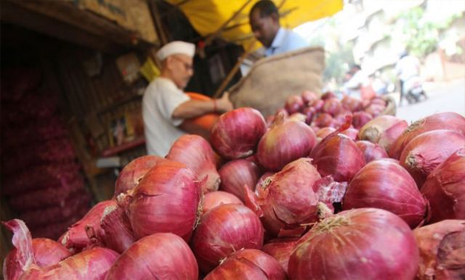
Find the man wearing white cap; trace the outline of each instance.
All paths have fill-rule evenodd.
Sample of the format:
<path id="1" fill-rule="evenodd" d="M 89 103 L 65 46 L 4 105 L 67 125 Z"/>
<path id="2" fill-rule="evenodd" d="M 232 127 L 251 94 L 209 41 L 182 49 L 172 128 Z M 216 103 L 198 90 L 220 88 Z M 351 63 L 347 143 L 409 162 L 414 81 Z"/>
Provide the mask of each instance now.
<path id="1" fill-rule="evenodd" d="M 174 41 L 163 46 L 157 53 L 157 57 L 162 63 L 161 75 L 149 84 L 144 94 L 143 101 L 143 116 L 148 154 L 157 155 L 163 157 L 168 153 L 171 146 L 179 137 L 186 133 L 192 132 L 187 125 L 183 125 L 183 120 L 196 117 L 210 113 L 222 113 L 233 109 L 232 103 L 229 100 L 227 93 L 220 99 L 208 101 L 192 100 L 183 91 L 193 74 L 193 58 L 195 51 L 195 45 L 193 44 L 180 41 Z"/>

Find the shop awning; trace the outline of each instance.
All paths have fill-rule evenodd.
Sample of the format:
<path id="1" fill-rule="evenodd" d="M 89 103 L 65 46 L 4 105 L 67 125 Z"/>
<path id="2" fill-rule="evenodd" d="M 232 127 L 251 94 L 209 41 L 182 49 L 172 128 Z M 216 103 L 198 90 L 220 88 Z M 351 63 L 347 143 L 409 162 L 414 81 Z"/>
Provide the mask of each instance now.
<path id="1" fill-rule="evenodd" d="M 171 4 L 179 7 L 187 17 L 193 26 L 202 36 L 207 37 L 218 36 L 223 38 L 228 41 L 242 44 L 245 46 L 252 41 L 253 36 L 248 21 L 248 14 L 253 5 L 258 0 L 236 0 L 232 1 L 218 0 L 165 0 Z M 280 22 L 283 27 L 292 28 L 309 21 L 312 21 L 332 15 L 339 11 L 343 8 L 343 0 L 276 0 L 275 3 L 279 8 L 281 18 Z"/>

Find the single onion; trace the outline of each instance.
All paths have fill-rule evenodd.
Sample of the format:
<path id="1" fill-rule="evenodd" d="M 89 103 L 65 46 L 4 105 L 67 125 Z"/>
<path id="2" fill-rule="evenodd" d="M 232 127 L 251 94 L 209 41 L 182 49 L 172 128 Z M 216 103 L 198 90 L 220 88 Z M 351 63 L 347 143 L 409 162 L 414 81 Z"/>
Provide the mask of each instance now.
<path id="1" fill-rule="evenodd" d="M 289 259 L 299 239 L 293 238 L 284 238 L 280 239 L 275 239 L 270 241 L 264 245 L 262 250 L 276 259 L 280 264 L 283 268 L 287 275 L 288 272 L 288 265 Z"/>
<path id="2" fill-rule="evenodd" d="M 374 104 L 385 105 L 383 106 L 387 105 L 387 102 L 381 97 L 376 96 L 370 100 L 370 104 Z"/>
<path id="3" fill-rule="evenodd" d="M 366 163 L 380 159 L 384 158 L 388 158 L 387 152 L 384 149 L 384 148 L 377 144 L 371 143 L 373 142 L 366 141 L 360 140 L 362 141 L 356 141 L 356 143 L 359 149 L 363 152 Z"/>
<path id="4" fill-rule="evenodd" d="M 421 189 L 422 194 L 428 199 L 431 209 L 431 216 L 429 222 L 437 222 L 446 219 L 465 219 L 465 149 L 460 149 L 453 154 L 435 169 L 430 173 Z"/>
<path id="5" fill-rule="evenodd" d="M 437 113 L 419 120 L 409 126 L 405 131 L 392 145 L 391 149 L 387 149 L 388 154 L 393 158 L 399 159 L 403 150 L 411 140 L 422 133 L 434 130 L 440 130 L 445 129 L 455 131 L 465 135 L 465 118 L 459 114 L 452 112 L 445 112 L 441 113 Z"/>
<path id="6" fill-rule="evenodd" d="M 304 236 L 301 244 L 297 246 L 289 260 L 289 279 L 337 279 L 341 280 L 348 279 L 407 280 L 413 279 L 418 268 L 419 259 L 417 246 L 412 231 L 404 221 L 395 215 L 382 209 L 366 208 L 345 211 L 325 219 L 316 225 Z"/>
<path id="7" fill-rule="evenodd" d="M 234 253 L 231 255 L 205 277 L 204 280 L 242 279 L 247 280 L 247 279 L 254 280 L 282 279 L 283 280 L 287 279 L 286 274 L 278 262 L 274 258 L 259 250 L 253 249 L 245 249 Z"/>
<path id="8" fill-rule="evenodd" d="M 305 107 L 302 112 L 306 117 L 305 121 L 309 126 L 312 122 L 313 118 L 316 113 L 316 112 L 315 108 L 311 107 Z"/>
<path id="9" fill-rule="evenodd" d="M 288 235 L 285 230 L 295 230 L 297 236 L 307 228 L 304 224 L 316 221 L 317 217 L 317 211 L 316 206 L 318 199 L 314 185 L 321 177 L 314 166 L 312 166 L 311 159 L 305 158 L 301 158 L 285 166 L 283 170 L 270 177 L 266 184 L 262 184 L 265 194 L 263 198 L 259 199 L 258 203 L 263 213 L 262 221 L 268 233 L 273 236 L 283 236 Z"/>
<path id="10" fill-rule="evenodd" d="M 374 117 L 380 116 L 387 106 L 375 103 L 370 103 L 366 108 L 365 106 L 364 111 L 370 114 Z"/>
<path id="11" fill-rule="evenodd" d="M 359 100 L 355 98 L 349 96 L 345 96 L 342 100 L 341 102 L 344 108 L 349 109 L 350 111 L 355 113 L 356 112 L 362 110 L 363 106 L 363 103 Z"/>
<path id="12" fill-rule="evenodd" d="M 100 224 L 105 208 L 108 206 L 116 205 L 116 200 L 108 200 L 99 203 L 94 206 L 82 219 L 75 223 L 59 238 L 59 242 L 69 249 L 74 252 L 78 252 L 88 246 L 92 244 L 92 242 L 89 238 L 87 233 L 86 228 L 92 228 L 95 237 L 99 240 L 104 240 L 105 233 Z"/>
<path id="13" fill-rule="evenodd" d="M 202 211 L 203 215 L 209 211 L 211 209 L 223 204 L 243 204 L 243 203 L 238 197 L 233 194 L 227 192 L 221 191 L 215 191 L 205 194 L 204 196 L 202 205 L 203 209 Z"/>
<path id="14" fill-rule="evenodd" d="M 396 117 L 388 115 L 382 115 L 384 116 L 379 116 L 366 123 L 359 131 L 358 139 L 363 140 L 367 140 L 373 143 L 378 143 L 380 137 L 382 133 L 383 133 L 388 129 L 399 122 L 403 122 L 403 123 L 407 124 L 407 122 Z"/>
<path id="15" fill-rule="evenodd" d="M 323 128 L 322 128 L 316 132 L 317 139 L 320 141 L 335 131 L 336 131 L 336 129 L 332 127 L 325 127 Z"/>
<path id="16" fill-rule="evenodd" d="M 125 193 L 130 190 L 135 188 L 138 184 L 147 171 L 157 164 L 159 162 L 164 160 L 164 158 L 152 155 L 148 155 L 137 158 L 133 160 L 123 168 L 118 177 L 116 181 L 115 188 L 115 197 L 121 193 Z"/>
<path id="17" fill-rule="evenodd" d="M 353 124 L 354 128 L 359 129 L 359 130 L 367 123 L 373 119 L 373 118 L 369 113 L 362 111 L 358 111 L 360 112 L 354 112 L 353 115 Z"/>
<path id="18" fill-rule="evenodd" d="M 236 204 L 225 204 L 214 208 L 204 214 L 196 230 L 195 230 L 192 242 L 192 249 L 197 259 L 201 271 L 207 273 L 220 264 L 221 260 L 227 257 L 232 253 L 241 249 L 261 249 L 263 244 L 264 232 L 263 226 L 255 213 L 244 205 Z"/>
<path id="19" fill-rule="evenodd" d="M 333 121 L 333 119 L 331 115 L 326 113 L 320 113 L 316 114 L 313 120 L 313 124 L 314 124 L 319 127 L 327 127 L 331 125 Z"/>
<path id="20" fill-rule="evenodd" d="M 360 132 L 356 129 L 351 127 L 339 133 L 343 134 L 347 136 L 354 141 L 356 141 L 358 136 L 358 132 Z"/>
<path id="21" fill-rule="evenodd" d="M 306 115 L 305 115 L 301 113 L 295 113 L 291 115 L 285 120 L 294 121 L 300 121 L 306 123 L 306 119 L 307 119 Z"/>
<path id="22" fill-rule="evenodd" d="M 325 100 L 324 103 L 322 110 L 323 113 L 327 113 L 331 115 L 331 116 L 335 116 L 339 114 L 342 110 L 342 103 L 336 98 L 329 98 Z"/>
<path id="23" fill-rule="evenodd" d="M 316 141 L 316 137 L 311 128 L 304 123 L 296 121 L 285 121 L 282 115 L 279 115 L 272 127 L 267 131 L 258 144 L 257 157 L 261 165 L 270 171 L 277 171 L 283 168 L 287 164 L 299 158 L 307 156 L 315 145 Z"/>
<path id="24" fill-rule="evenodd" d="M 111 205 L 105 208 L 103 216 L 102 216 L 100 225 L 104 232 L 104 240 L 101 241 L 106 247 L 111 249 L 119 253 L 122 253 L 132 245 L 136 240 L 128 217 L 126 213 L 123 208 L 116 205 Z"/>
<path id="25" fill-rule="evenodd" d="M 111 265 L 119 255 L 115 252 L 105 248 L 96 248 L 90 249 L 70 257 L 71 253 L 59 245 L 51 242 L 43 243 L 43 240 L 38 239 L 39 245 L 34 245 L 29 230 L 22 220 L 15 219 L 7 222 L 3 223 L 6 227 L 13 231 L 13 237 L 12 242 L 15 248 L 10 253 L 5 260 L 4 265 L 4 275 L 5 279 L 25 279 L 23 280 L 48 279 L 55 280 L 62 279 L 103 279 Z"/>
<path id="26" fill-rule="evenodd" d="M 202 189 L 202 193 L 205 193 L 218 190 L 220 182 L 220 174 L 217 172 L 214 152 L 210 145 L 203 137 L 196 135 L 183 135 L 173 143 L 166 158 L 183 163 L 197 174 L 197 179 L 201 180 L 207 176 L 207 180 Z"/>
<path id="27" fill-rule="evenodd" d="M 337 98 L 337 95 L 334 93 L 330 91 L 326 91 L 328 92 L 323 93 L 321 97 L 321 100 L 325 100 L 333 98 Z"/>
<path id="28" fill-rule="evenodd" d="M 401 217 L 412 229 L 422 224 L 426 218 L 427 210 L 427 202 L 423 197 L 417 187 L 413 179 L 408 172 L 397 163 L 387 160 L 378 160 L 370 163 L 363 167 L 353 178 L 348 187 L 343 200 L 343 209 L 346 210 L 354 208 L 361 208 L 368 207 L 384 209 L 393 213 Z"/>
<path id="29" fill-rule="evenodd" d="M 378 144 L 382 147 L 388 152 L 391 148 L 396 140 L 402 135 L 407 128 L 409 124 L 405 121 L 400 121 L 395 124 L 384 130 L 379 136 L 377 143 Z"/>
<path id="30" fill-rule="evenodd" d="M 156 233 L 163 232 L 170 232 L 178 235 L 186 240 L 189 240 L 197 220 L 200 197 L 200 185 L 196 180 L 196 176 L 192 170 L 182 163 L 177 162 L 170 160 L 165 160 L 149 170 L 138 185 L 129 196 L 126 210 L 133 230 L 137 239 Z"/>
<path id="31" fill-rule="evenodd" d="M 226 192 L 233 194 L 243 201 L 244 199 L 243 186 L 246 185 L 253 191 L 255 190 L 255 186 L 261 174 L 258 166 L 253 162 L 248 160 L 242 159 L 238 159 L 229 162 L 222 166 L 219 172 L 221 178 L 221 182 L 220 189 Z"/>
<path id="32" fill-rule="evenodd" d="M 465 274 L 465 255 L 463 252 L 465 249 L 465 220 L 445 220 L 440 222 L 415 229 L 413 232 L 420 251 L 420 263 L 416 279 L 420 280 L 441 279 L 462 279 Z"/>
<path id="33" fill-rule="evenodd" d="M 335 180 L 339 182 L 347 182 L 365 165 L 365 161 L 363 153 L 357 146 L 354 141 L 347 136 L 339 133 L 340 132 L 346 129 L 350 126 L 351 118 L 349 117 L 343 126 L 322 140 L 312 151 L 310 157 L 314 159 L 313 163 L 317 168 L 319 173 L 323 176 L 332 175 Z"/>
<path id="34" fill-rule="evenodd" d="M 304 102 L 301 96 L 296 95 L 292 95 L 287 98 L 285 103 L 285 107 L 284 107 L 289 114 L 290 115 L 299 112 L 301 112 L 304 106 Z"/>
<path id="35" fill-rule="evenodd" d="M 400 164 L 410 173 L 415 180 L 420 189 L 429 174 L 440 164 L 455 152 L 461 148 L 465 147 L 465 136 L 457 132 L 449 130 L 433 130 L 419 135 L 410 141 L 403 151 L 399 159 Z"/>
<path id="36" fill-rule="evenodd" d="M 176 235 L 171 233 L 157 233 L 145 237 L 139 240 L 124 252 L 113 265 L 106 276 L 105 280 L 130 279 L 175 279 L 198 280 L 198 269 L 195 257 L 187 244 L 183 239 Z"/>
<path id="37" fill-rule="evenodd" d="M 304 103 L 304 104 L 308 104 L 313 102 L 319 99 L 318 94 L 317 94 L 314 92 L 307 90 L 306 90 L 302 92 L 301 96 Z"/>
<path id="38" fill-rule="evenodd" d="M 222 157 L 230 159 L 243 158 L 253 154 L 256 147 L 259 141 L 266 131 L 267 127 L 264 119 L 260 112 L 251 108 L 239 108 L 221 115 L 218 120 L 213 126 L 211 130 L 211 142 L 213 147 Z"/>
<path id="39" fill-rule="evenodd" d="M 257 182 L 255 189 L 255 193 L 257 196 L 258 197 L 264 197 L 265 193 L 266 186 L 270 183 L 267 181 L 271 179 L 268 179 L 276 173 L 270 172 L 265 172 L 259 179 Z"/>

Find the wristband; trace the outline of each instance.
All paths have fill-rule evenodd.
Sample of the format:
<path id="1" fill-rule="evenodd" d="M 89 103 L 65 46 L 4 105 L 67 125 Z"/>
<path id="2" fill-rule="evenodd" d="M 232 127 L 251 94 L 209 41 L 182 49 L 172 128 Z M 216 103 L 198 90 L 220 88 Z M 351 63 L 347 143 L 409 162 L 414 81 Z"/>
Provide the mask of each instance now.
<path id="1" fill-rule="evenodd" d="M 213 112 L 216 113 L 217 113 L 217 104 L 216 99 L 213 99 Z"/>

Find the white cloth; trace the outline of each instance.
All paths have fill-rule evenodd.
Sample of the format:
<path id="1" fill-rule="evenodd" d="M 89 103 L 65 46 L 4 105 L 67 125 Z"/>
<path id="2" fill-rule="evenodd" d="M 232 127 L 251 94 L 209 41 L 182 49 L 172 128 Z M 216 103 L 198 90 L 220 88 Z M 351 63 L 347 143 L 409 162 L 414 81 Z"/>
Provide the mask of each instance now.
<path id="1" fill-rule="evenodd" d="M 145 92 L 143 98 L 143 108 L 142 108 L 146 142 L 148 154 L 164 157 L 167 155 L 172 144 L 181 136 L 186 133 L 177 127 L 182 123 L 183 119 L 173 119 L 172 115 L 177 106 L 191 99 L 183 91 L 177 88 L 173 81 L 164 77 L 159 77 L 150 83 Z"/>
<path id="2" fill-rule="evenodd" d="M 351 78 L 351 79 L 344 84 L 344 88 L 347 94 L 352 97 L 356 98 L 360 100 L 362 99 L 361 94 L 361 88 L 366 86 L 369 84 L 369 80 L 367 76 L 362 72 L 364 71 L 358 70 Z"/>
<path id="3" fill-rule="evenodd" d="M 419 69 L 420 63 L 418 59 L 416 57 L 408 55 L 400 59 L 397 63 L 395 67 L 395 70 L 400 80 L 405 81 L 414 76 L 418 76 L 419 74 Z"/>
<path id="4" fill-rule="evenodd" d="M 309 46 L 305 39 L 298 34 L 291 30 L 280 27 L 270 47 L 266 49 L 265 54 L 266 57 L 274 55 L 307 47 Z"/>
<path id="5" fill-rule="evenodd" d="M 184 54 L 193 57 L 195 53 L 195 46 L 194 44 L 181 41 L 174 41 L 165 45 L 158 51 L 156 55 L 159 60 L 162 61 L 166 58 L 171 55 L 178 54 Z"/>

